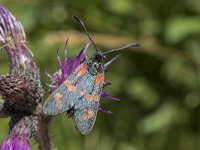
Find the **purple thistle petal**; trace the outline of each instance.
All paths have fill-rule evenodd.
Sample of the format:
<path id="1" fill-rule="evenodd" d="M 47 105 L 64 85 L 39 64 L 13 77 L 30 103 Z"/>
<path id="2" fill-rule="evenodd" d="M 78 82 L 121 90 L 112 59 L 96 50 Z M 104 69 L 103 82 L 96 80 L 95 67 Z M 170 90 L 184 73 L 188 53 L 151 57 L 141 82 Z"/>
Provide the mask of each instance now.
<path id="1" fill-rule="evenodd" d="M 77 57 L 73 58 L 65 58 L 64 62 L 62 63 L 61 64 L 60 57 L 58 55 L 58 50 L 57 53 L 57 57 L 59 64 L 59 66 L 61 70 L 56 72 L 55 74 L 51 75 L 49 74 L 45 71 L 48 77 L 50 77 L 53 82 L 52 85 L 57 87 L 64 82 L 69 75 L 80 65 L 86 55 L 87 50 L 89 46 L 89 42 L 80 52 Z M 51 91 L 53 91 L 56 89 L 54 88 L 50 88 Z"/>
<path id="2" fill-rule="evenodd" d="M 51 85 L 48 84 L 47 85 L 50 89 L 52 91 L 56 90 L 57 86 L 53 85 L 49 84 Z"/>
<path id="3" fill-rule="evenodd" d="M 11 69 L 16 68 L 23 68 L 31 71 L 35 69 L 35 64 L 32 58 L 33 58 L 33 55 L 31 51 L 27 48 L 26 43 L 26 38 L 25 33 L 23 27 L 19 21 L 17 21 L 15 17 L 5 8 L 1 5 L 0 6 L 0 45 L 4 47 L 6 49 L 8 56 L 10 60 L 10 65 Z"/>
<path id="4" fill-rule="evenodd" d="M 45 67 L 45 73 L 52 81 L 56 81 L 55 80 L 54 76 L 48 73 Z"/>
<path id="5" fill-rule="evenodd" d="M 0 150 L 30 150 L 29 138 L 24 135 L 12 135 L 12 134 L 6 139 L 5 139 L 1 146 Z"/>
<path id="6" fill-rule="evenodd" d="M 89 43 L 84 47 L 86 48 L 82 49 L 78 56 L 74 59 L 74 62 L 73 67 L 76 68 L 78 67 L 80 63 L 86 55 L 87 49 L 89 47 Z"/>
<path id="7" fill-rule="evenodd" d="M 101 94 L 102 97 L 110 99 L 116 101 L 120 101 L 120 99 L 113 97 L 104 91 L 102 91 Z"/>
<path id="8" fill-rule="evenodd" d="M 67 46 L 69 38 L 68 37 L 65 43 L 64 54 L 64 59 L 66 62 L 67 58 Z"/>
<path id="9" fill-rule="evenodd" d="M 62 65 L 59 55 L 59 49 L 57 49 L 57 60 L 60 68 Z"/>
<path id="10" fill-rule="evenodd" d="M 85 48 L 82 49 L 76 58 L 72 59 L 68 58 L 62 65 L 62 75 L 63 79 L 62 82 L 78 67 L 83 60 L 86 55 L 87 50 L 89 46 L 89 42 L 85 47 Z"/>
<path id="11" fill-rule="evenodd" d="M 30 148 L 29 139 L 33 136 L 37 129 L 38 125 L 38 120 L 37 116 L 29 116 L 23 117 L 18 121 L 17 122 L 18 116 L 16 113 L 15 115 L 11 117 L 10 127 L 11 129 L 9 136 L 5 139 L 1 146 L 0 150 L 30 150 Z"/>
<path id="12" fill-rule="evenodd" d="M 114 113 L 108 110 L 102 109 L 100 106 L 99 111 L 100 111 L 107 114 L 112 114 Z"/>

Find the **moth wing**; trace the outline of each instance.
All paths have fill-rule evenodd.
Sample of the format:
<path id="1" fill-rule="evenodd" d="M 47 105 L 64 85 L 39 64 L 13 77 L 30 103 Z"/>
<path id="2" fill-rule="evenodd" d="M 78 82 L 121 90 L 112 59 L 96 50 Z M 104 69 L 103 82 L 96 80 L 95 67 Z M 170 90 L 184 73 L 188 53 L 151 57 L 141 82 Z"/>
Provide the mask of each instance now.
<path id="1" fill-rule="evenodd" d="M 83 75 L 84 71 L 83 73 L 84 68 L 86 71 L 86 66 L 83 64 L 81 64 L 76 70 L 72 72 L 70 76 L 51 94 L 45 102 L 43 106 L 43 113 L 49 115 L 55 115 L 66 111 L 72 107 L 79 98 L 79 89 L 76 88 L 81 88 L 85 84 L 81 82 L 83 82 L 86 80 L 81 78 L 85 78 L 85 75 L 81 76 L 80 77 L 81 72 Z"/>
<path id="2" fill-rule="evenodd" d="M 92 129 L 95 123 L 98 110 L 99 106 L 99 104 L 97 103 L 95 103 L 90 106 L 85 105 L 86 107 L 81 108 L 83 109 L 77 109 L 74 114 L 74 117 L 75 125 L 77 129 L 81 134 L 85 135 L 89 133 Z"/>
<path id="3" fill-rule="evenodd" d="M 66 105 L 68 104 L 70 107 L 74 107 L 77 102 L 78 101 L 79 101 L 83 98 L 85 93 L 89 90 L 90 90 L 89 88 L 93 82 L 94 78 L 86 71 L 84 75 L 77 77 L 76 75 L 76 81 L 72 82 L 72 87 L 73 87 L 77 90 L 74 90 L 74 91 L 70 89 L 70 91 L 68 95 L 67 96 L 68 101 L 65 101 Z"/>
<path id="4" fill-rule="evenodd" d="M 61 86 L 51 94 L 45 102 L 43 106 L 43 113 L 47 115 L 55 115 L 59 113 L 61 113 L 67 110 L 68 108 L 69 110 L 69 105 L 66 105 L 67 98 L 68 92 L 64 86 L 63 85 L 59 85 Z"/>
<path id="5" fill-rule="evenodd" d="M 92 129 L 95 123 L 97 114 L 99 107 L 100 96 L 102 89 L 104 81 L 104 74 L 97 74 L 97 75 L 93 77 L 93 82 L 91 86 L 87 86 L 86 91 L 83 98 L 76 102 L 75 109 L 74 117 L 75 125 L 78 131 L 82 134 L 88 134 Z"/>

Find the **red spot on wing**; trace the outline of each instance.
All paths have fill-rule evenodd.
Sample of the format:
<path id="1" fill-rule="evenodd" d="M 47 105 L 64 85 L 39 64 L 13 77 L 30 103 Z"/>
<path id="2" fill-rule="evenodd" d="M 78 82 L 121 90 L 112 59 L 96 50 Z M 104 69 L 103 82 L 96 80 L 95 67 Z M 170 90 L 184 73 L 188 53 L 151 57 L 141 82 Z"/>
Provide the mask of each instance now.
<path id="1" fill-rule="evenodd" d="M 102 73 L 98 73 L 96 77 L 95 82 L 96 85 L 103 84 L 104 82 L 104 74 Z"/>
<path id="2" fill-rule="evenodd" d="M 57 92 L 54 96 L 56 102 L 56 106 L 58 109 L 62 109 L 63 108 L 63 104 L 61 100 L 63 96 L 61 93 Z"/>
<path id="3" fill-rule="evenodd" d="M 87 94 L 86 96 L 86 100 L 89 102 L 93 102 L 94 101 L 98 102 L 100 100 L 100 96 L 98 95 L 94 95 L 94 96 L 90 94 Z"/>
<path id="4" fill-rule="evenodd" d="M 80 64 L 76 70 L 74 71 L 76 72 L 78 72 L 82 69 L 80 68 L 84 68 L 82 67 L 86 65 L 82 63 L 83 64 Z"/>
<path id="5" fill-rule="evenodd" d="M 77 87 L 72 85 L 71 84 L 68 88 L 69 92 L 75 92 L 77 89 Z"/>
<path id="6" fill-rule="evenodd" d="M 66 80 L 65 82 L 64 80 L 64 84 L 67 88 L 70 84 L 71 86 L 71 81 L 70 80 Z"/>
<path id="7" fill-rule="evenodd" d="M 87 70 L 87 68 L 86 64 L 82 63 L 83 64 L 80 64 L 78 68 L 77 68 L 75 72 L 76 72 L 78 77 L 82 76 L 83 75 L 84 75 Z"/>
<path id="8" fill-rule="evenodd" d="M 80 120 L 82 121 L 92 118 L 94 115 L 94 111 L 90 109 L 89 109 L 86 111 L 82 114 L 81 113 Z"/>
<path id="9" fill-rule="evenodd" d="M 87 70 L 87 67 L 84 63 L 82 66 L 82 63 L 78 72 L 77 73 L 78 78 L 79 77 L 84 75 L 85 74 Z"/>
<path id="10" fill-rule="evenodd" d="M 95 95 L 94 97 L 94 101 L 99 102 L 100 98 L 100 96 L 99 95 Z"/>
<path id="11" fill-rule="evenodd" d="M 60 101 L 60 99 L 61 99 L 63 95 L 58 92 L 54 95 L 54 97 L 56 101 Z"/>
<path id="12" fill-rule="evenodd" d="M 77 89 L 77 87 L 73 85 L 72 85 L 70 80 L 66 80 L 64 83 L 64 85 L 68 88 L 69 92 L 75 92 Z"/>

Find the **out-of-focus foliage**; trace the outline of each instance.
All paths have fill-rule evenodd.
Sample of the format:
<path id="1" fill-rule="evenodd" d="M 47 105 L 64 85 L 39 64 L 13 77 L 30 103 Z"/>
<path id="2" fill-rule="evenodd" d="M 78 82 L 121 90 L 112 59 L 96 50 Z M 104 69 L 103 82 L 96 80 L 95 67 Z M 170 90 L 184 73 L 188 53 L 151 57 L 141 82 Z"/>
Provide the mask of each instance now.
<path id="1" fill-rule="evenodd" d="M 70 56 L 75 56 L 88 40 L 86 36 L 82 31 L 78 23 L 71 18 L 72 15 L 79 16 L 85 23 L 89 31 L 94 34 L 94 40 L 102 50 L 106 50 L 126 44 L 131 41 L 142 44 L 142 47 L 138 49 L 131 49 L 123 51 L 123 56 L 110 66 L 106 79 L 114 84 L 110 87 L 105 88 L 113 95 L 121 99 L 121 102 L 113 102 L 102 98 L 103 107 L 114 112 L 111 116 L 99 112 L 96 123 L 92 131 L 89 135 L 85 136 L 80 135 L 76 130 L 71 119 L 67 119 L 65 114 L 59 115 L 54 118 L 51 124 L 50 129 L 53 143 L 60 150 L 141 150 L 198 150 L 200 146 L 200 37 L 200 1 L 198 0 L 133 0 L 66 0 L 36 0 L 32 1 L 24 0 L 1 0 L 1 4 L 8 8 L 24 25 L 27 35 L 28 45 L 34 53 L 36 61 L 41 70 L 42 83 L 46 90 L 46 97 L 48 93 L 45 83 L 51 82 L 44 74 L 44 67 L 51 73 L 56 71 L 57 67 L 56 58 L 56 48 L 63 49 L 65 41 L 70 36 L 68 48 Z M 7 125 L 8 119 L 1 119 L 0 133 L 0 142 L 7 136 Z M 0 73 L 5 73 L 8 69 L 8 61 L 4 52 L 0 58 Z M 38 149 L 34 140 L 32 143 L 33 149 Z M 95 52 L 91 46 L 89 55 Z M 60 51 L 62 58 L 64 52 Z"/>

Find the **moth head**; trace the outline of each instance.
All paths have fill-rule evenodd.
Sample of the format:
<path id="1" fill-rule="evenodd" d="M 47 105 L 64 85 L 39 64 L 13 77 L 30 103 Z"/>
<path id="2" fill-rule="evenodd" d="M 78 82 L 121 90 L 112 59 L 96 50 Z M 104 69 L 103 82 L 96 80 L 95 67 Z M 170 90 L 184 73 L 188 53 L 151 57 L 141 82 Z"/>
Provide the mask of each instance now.
<path id="1" fill-rule="evenodd" d="M 96 75 L 98 73 L 102 73 L 104 71 L 103 62 L 103 58 L 102 58 L 97 55 L 96 54 L 94 58 L 90 58 L 87 63 L 88 69 L 88 71 L 91 73 L 89 74 Z"/>
<path id="2" fill-rule="evenodd" d="M 89 61 L 89 64 L 91 72 L 95 74 L 99 71 L 103 71 L 104 70 L 102 65 L 103 63 L 104 58 L 105 60 L 106 55 L 113 52 L 120 51 L 124 49 L 136 46 L 141 46 L 138 44 L 134 44 L 132 43 L 119 48 L 113 49 L 106 52 L 103 52 L 103 53 L 98 49 L 97 48 L 95 44 L 89 34 L 82 20 L 74 16 L 72 16 L 73 18 L 77 20 L 85 32 L 88 37 L 90 41 L 93 45 L 96 51 L 96 53 L 94 57 L 94 58 L 91 59 L 91 61 Z M 116 56 L 111 60 L 104 65 L 104 67 L 107 67 L 112 62 L 120 56 L 120 54 Z"/>

